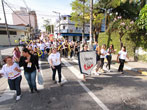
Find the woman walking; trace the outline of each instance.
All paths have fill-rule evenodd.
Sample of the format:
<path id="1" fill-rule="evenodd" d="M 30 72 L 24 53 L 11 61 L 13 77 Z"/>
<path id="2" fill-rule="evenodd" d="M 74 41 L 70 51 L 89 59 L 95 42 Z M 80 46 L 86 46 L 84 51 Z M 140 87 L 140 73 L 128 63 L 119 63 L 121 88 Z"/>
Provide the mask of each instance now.
<path id="1" fill-rule="evenodd" d="M 108 49 L 107 48 L 107 53 L 106 57 L 108 62 L 106 66 L 107 68 L 108 66 L 108 72 L 110 72 L 111 66 L 112 54 L 113 53 L 115 53 L 113 44 L 112 43 Z"/>
<path id="2" fill-rule="evenodd" d="M 107 45 L 103 44 L 101 49 L 101 53 L 100 57 L 101 63 L 100 68 L 101 66 L 101 72 L 104 72 L 103 68 L 104 62 L 105 57 L 107 53 L 106 50 L 106 46 Z"/>
<path id="3" fill-rule="evenodd" d="M 70 58 L 72 58 L 74 53 L 74 46 L 73 42 L 71 42 L 70 47 Z"/>
<path id="4" fill-rule="evenodd" d="M 99 72 L 98 74 L 101 64 L 100 56 L 101 54 L 101 46 L 97 46 L 96 49 L 97 57 L 96 55 L 97 59 L 96 57 L 97 61 L 96 73 L 99 75 Z"/>
<path id="5" fill-rule="evenodd" d="M 56 82 L 55 78 L 56 74 L 56 69 L 58 71 L 58 75 L 59 79 L 58 83 L 61 87 L 61 77 L 62 79 L 61 72 L 61 59 L 60 54 L 61 53 L 57 52 L 57 48 L 53 47 L 52 49 L 52 53 L 49 55 L 48 60 L 52 69 L 53 72 L 52 79 L 54 82 L 55 84 Z"/>
<path id="6" fill-rule="evenodd" d="M 20 59 L 21 53 L 18 47 L 19 46 L 16 46 L 13 51 L 13 60 L 16 61 Z"/>
<path id="7" fill-rule="evenodd" d="M 16 90 L 16 96 L 17 94 L 16 98 L 16 102 L 17 101 L 21 99 L 21 87 L 20 86 L 22 78 L 21 73 L 21 72 L 20 68 L 18 64 L 13 62 L 13 58 L 10 56 L 9 56 L 5 58 L 4 61 L 4 62 L 7 64 L 3 65 L 1 72 L 0 70 L 0 76 L 3 76 L 8 79 L 8 82 L 10 90 Z"/>
<path id="8" fill-rule="evenodd" d="M 39 73 L 40 72 L 39 68 L 38 61 L 35 56 L 31 54 L 29 50 L 26 48 L 25 47 L 22 51 L 22 55 L 24 55 L 20 58 L 19 65 L 20 67 L 24 67 L 24 74 L 27 81 L 29 85 L 31 92 L 32 93 L 34 93 L 34 89 L 37 93 L 38 91 L 36 85 L 36 70 L 37 68 Z"/>
<path id="9" fill-rule="evenodd" d="M 127 54 L 126 47 L 124 45 L 121 50 L 122 51 L 119 51 L 117 58 L 117 62 L 121 63 L 120 64 L 118 70 L 118 72 L 122 72 L 123 75 L 123 69 L 126 58 L 130 59 L 129 58 Z"/>

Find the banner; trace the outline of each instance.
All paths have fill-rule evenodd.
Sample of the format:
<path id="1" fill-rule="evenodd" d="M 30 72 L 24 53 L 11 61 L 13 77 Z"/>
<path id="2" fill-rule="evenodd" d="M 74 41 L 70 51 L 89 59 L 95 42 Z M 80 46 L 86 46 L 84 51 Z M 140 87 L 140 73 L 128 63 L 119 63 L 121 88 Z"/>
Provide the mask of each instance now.
<path id="1" fill-rule="evenodd" d="M 82 74 L 90 74 L 93 68 L 95 67 L 96 63 L 96 51 L 88 51 L 84 52 L 80 52 L 79 55 L 78 59 L 79 63 L 79 67 Z"/>

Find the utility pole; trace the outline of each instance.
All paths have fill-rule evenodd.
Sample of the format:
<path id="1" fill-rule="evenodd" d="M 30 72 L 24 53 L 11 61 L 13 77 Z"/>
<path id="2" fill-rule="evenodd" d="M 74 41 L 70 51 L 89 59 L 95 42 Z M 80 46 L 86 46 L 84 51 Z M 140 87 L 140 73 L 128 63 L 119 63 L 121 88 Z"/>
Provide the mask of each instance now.
<path id="1" fill-rule="evenodd" d="M 90 0 L 90 47 L 88 48 L 92 49 L 93 48 L 92 44 L 93 40 L 93 0 Z"/>
<path id="2" fill-rule="evenodd" d="M 29 17 L 29 23 L 30 31 L 29 29 L 30 33 L 30 37 L 32 40 L 31 29 L 31 22 L 30 15 L 30 11 L 28 9 L 29 13 L 28 11 Z"/>
<path id="3" fill-rule="evenodd" d="M 3 10 L 5 21 L 6 28 L 8 37 L 9 45 L 10 46 L 11 46 L 10 35 L 8 29 L 8 27 L 6 15 L 4 5 L 4 0 L 1 0 L 2 4 Z"/>
<path id="4" fill-rule="evenodd" d="M 85 41 L 85 20 L 84 16 L 85 12 L 85 0 L 83 0 L 83 21 L 82 26 L 83 24 L 82 29 L 82 45 Z"/>

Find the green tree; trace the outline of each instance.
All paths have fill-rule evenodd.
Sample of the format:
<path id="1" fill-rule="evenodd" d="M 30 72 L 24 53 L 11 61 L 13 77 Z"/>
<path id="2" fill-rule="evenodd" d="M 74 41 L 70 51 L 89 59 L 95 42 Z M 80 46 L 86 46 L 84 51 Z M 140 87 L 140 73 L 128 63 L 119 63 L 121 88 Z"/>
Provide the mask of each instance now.
<path id="1" fill-rule="evenodd" d="M 43 27 L 45 28 L 47 34 L 48 33 L 53 33 L 53 30 L 54 26 L 49 23 L 51 22 L 47 19 L 45 20 L 44 21 Z"/>
<path id="2" fill-rule="evenodd" d="M 87 0 L 74 0 L 71 4 L 73 13 L 72 11 L 71 15 L 71 20 L 75 22 L 75 26 L 77 27 L 81 27 L 82 29 L 82 41 L 84 41 L 85 37 L 84 39 L 85 30 L 85 26 L 88 22 L 89 24 L 89 16 L 88 18 L 89 14 L 89 1 Z"/>
<path id="3" fill-rule="evenodd" d="M 137 25 L 138 25 L 140 29 L 145 30 L 147 30 L 147 3 L 141 10 L 139 15 L 139 19 L 137 21 Z"/>

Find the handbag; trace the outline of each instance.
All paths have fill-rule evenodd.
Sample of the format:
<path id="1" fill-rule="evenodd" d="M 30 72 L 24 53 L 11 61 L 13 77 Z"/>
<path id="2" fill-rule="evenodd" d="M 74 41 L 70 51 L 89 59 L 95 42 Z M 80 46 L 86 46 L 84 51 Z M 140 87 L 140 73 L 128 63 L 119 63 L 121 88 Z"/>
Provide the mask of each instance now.
<path id="1" fill-rule="evenodd" d="M 38 83 L 39 85 L 43 85 L 43 78 L 40 71 L 39 73 L 38 71 L 37 79 L 38 77 Z"/>

